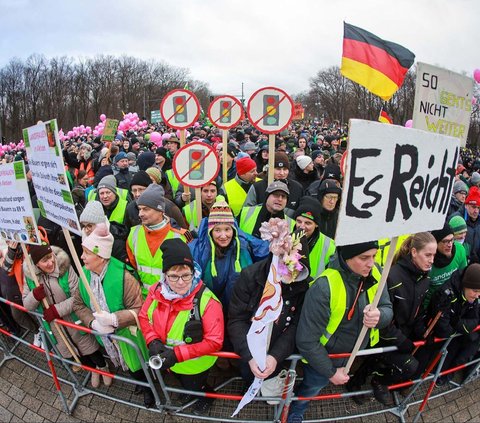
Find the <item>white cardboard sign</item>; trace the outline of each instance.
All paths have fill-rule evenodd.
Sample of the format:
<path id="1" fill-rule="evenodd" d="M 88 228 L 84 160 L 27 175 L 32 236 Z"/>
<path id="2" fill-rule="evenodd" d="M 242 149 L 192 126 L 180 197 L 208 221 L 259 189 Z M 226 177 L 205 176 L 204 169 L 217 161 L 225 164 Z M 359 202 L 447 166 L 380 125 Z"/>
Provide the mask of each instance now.
<path id="1" fill-rule="evenodd" d="M 423 63 L 418 63 L 413 119 L 413 128 L 448 135 L 460 139 L 461 145 L 465 146 L 468 134 L 472 109 L 473 79 L 463 75 L 441 68 Z"/>
<path id="2" fill-rule="evenodd" d="M 0 200 L 0 236 L 7 240 L 16 241 L 29 244 L 41 244 L 40 237 L 34 215 L 25 172 L 24 161 L 18 161 L 13 163 L 4 164 L 0 166 L 0 185 L 1 189 Z"/>
<path id="3" fill-rule="evenodd" d="M 350 120 L 350 127 L 346 171 L 335 241 L 336 245 L 347 245 L 442 228 L 450 202 L 459 152 L 459 140 L 456 138 L 404 127 L 360 120 Z"/>
<path id="4" fill-rule="evenodd" d="M 27 153 L 38 204 L 42 215 L 57 224 L 68 229 L 76 234 L 81 236 L 81 230 L 65 171 L 62 152 L 59 142 L 57 120 L 53 119 L 22 130 Z"/>

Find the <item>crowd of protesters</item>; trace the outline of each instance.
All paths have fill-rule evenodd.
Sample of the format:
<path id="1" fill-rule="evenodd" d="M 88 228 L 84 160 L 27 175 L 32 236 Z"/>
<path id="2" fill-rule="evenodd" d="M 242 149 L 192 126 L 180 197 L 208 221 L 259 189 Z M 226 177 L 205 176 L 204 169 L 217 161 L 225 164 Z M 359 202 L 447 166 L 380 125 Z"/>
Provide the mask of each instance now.
<path id="1" fill-rule="evenodd" d="M 336 247 L 334 240 L 342 191 L 341 156 L 348 146 L 347 128 L 336 122 L 330 124 L 300 121 L 275 136 L 275 157 L 269 158 L 268 137 L 246 123 L 230 130 L 226 154 L 227 180 L 222 180 L 223 171 L 200 191 L 200 199 L 181 185 L 172 170 L 172 161 L 181 144 L 177 134 L 162 124 L 151 125 L 140 131 L 118 132 L 112 144 L 90 135 L 65 140 L 62 145 L 65 166 L 83 235 L 74 239 L 75 247 L 82 260 L 91 292 L 87 290 L 70 264 L 72 258 L 60 227 L 40 215 L 37 222 L 43 229 L 43 244 L 28 248 L 39 283 L 37 287 L 18 245 L 11 241 L 2 255 L 3 264 L 0 270 L 1 296 L 43 313 L 45 328 L 65 357 L 73 356 L 52 323 L 57 318 L 81 323 L 97 332 L 96 337 L 67 329 L 66 337 L 84 364 L 106 371 L 115 367 L 129 372 L 136 380 L 145 380 L 137 354 L 125 343 L 116 343 L 104 335 L 115 333 L 135 341 L 146 360 L 155 355 L 162 363 L 162 371 L 175 375 L 186 390 L 209 391 L 208 374 L 213 365 L 239 372 L 247 383 L 256 377 L 266 380 L 262 394 L 279 396 L 287 357 L 295 352 L 305 357 L 302 383 L 294 390 L 298 396 L 312 397 L 330 383 L 357 391 L 369 379 L 375 398 L 386 406 L 393 403 L 387 386 L 421 375 L 441 344 L 429 342 L 416 353 L 414 342 L 463 334 L 448 346 L 448 367 L 465 363 L 478 353 L 480 339 L 474 329 L 479 325 L 480 269 L 480 157 L 477 149 L 462 149 L 447 219 L 443 229 L 401 237 L 386 286 L 377 307 L 370 306 L 380 279 L 388 239 Z M 262 224 L 273 218 L 286 219 L 290 230 L 302 234 L 302 271 L 292 281 L 282 280 L 283 309 L 271 332 L 265 369 L 259 367 L 248 348 L 246 336 L 260 301 L 272 261 L 269 243 L 261 239 Z M 344 372 L 345 359 L 330 359 L 328 354 L 351 352 L 363 324 L 370 329 L 362 347 L 397 346 L 396 351 L 358 361 L 351 377 Z M 209 124 L 198 124 L 188 130 L 186 142 L 199 141 L 211 145 L 222 159 L 222 134 Z M 26 315 L 12 317 L 12 310 L 2 304 L 1 317 L 4 325 L 16 333 L 20 325 L 35 332 L 39 325 Z M 25 160 L 33 207 L 38 206 L 25 151 L 5 156 L 2 161 Z M 302 421 L 309 401 L 295 401 L 290 408 L 289 422 Z M 237 352 L 241 364 L 208 355 L 221 350 Z M 95 387 L 112 384 L 112 378 L 94 373 L 90 383 Z M 193 410 L 200 415 L 207 412 L 213 400 L 202 397 Z M 145 406 L 154 407 L 154 396 L 148 388 L 143 389 Z M 151 132 L 162 133 L 162 147 L 150 141 Z M 274 182 L 267 183 L 269 162 L 274 168 Z M 197 203 L 201 203 L 201 221 L 196 216 Z M 450 376 L 444 376 L 439 383 L 448 383 Z"/>

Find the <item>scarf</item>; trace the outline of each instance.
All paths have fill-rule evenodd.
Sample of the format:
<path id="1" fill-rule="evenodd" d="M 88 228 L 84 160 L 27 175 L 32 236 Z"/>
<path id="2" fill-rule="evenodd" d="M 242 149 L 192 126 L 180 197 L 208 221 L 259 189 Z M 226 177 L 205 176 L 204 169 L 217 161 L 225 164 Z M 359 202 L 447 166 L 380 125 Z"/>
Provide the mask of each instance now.
<path id="1" fill-rule="evenodd" d="M 166 300 L 171 301 L 176 299 L 185 298 L 189 296 L 194 290 L 201 281 L 201 269 L 199 265 L 194 261 L 194 275 L 192 280 L 192 284 L 189 290 L 185 294 L 181 295 L 174 292 L 170 287 L 167 282 L 165 278 L 165 273 L 162 273 L 159 283 L 161 289 L 161 293 Z"/>

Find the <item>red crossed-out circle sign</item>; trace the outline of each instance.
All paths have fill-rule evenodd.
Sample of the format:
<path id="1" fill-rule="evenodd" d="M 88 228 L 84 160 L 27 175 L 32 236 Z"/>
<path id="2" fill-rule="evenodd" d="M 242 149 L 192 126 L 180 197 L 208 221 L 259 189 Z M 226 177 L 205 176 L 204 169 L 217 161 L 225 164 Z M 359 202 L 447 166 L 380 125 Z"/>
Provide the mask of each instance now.
<path id="1" fill-rule="evenodd" d="M 215 98 L 211 103 L 208 110 L 208 117 L 213 125 L 221 129 L 229 129 L 237 125 L 244 117 L 243 107 L 240 101 L 235 97 L 228 95 L 223 95 Z"/>
<path id="2" fill-rule="evenodd" d="M 192 126 L 193 124 L 198 118 L 200 114 L 200 104 L 193 92 L 183 89 L 177 89 L 169 92 L 162 100 L 160 107 L 160 111 L 163 121 L 170 127 L 176 129 L 185 129 Z"/>
<path id="3" fill-rule="evenodd" d="M 193 188 L 198 188 L 207 185 L 215 179 L 218 174 L 220 167 L 220 162 L 215 150 L 210 145 L 200 142 L 191 142 L 178 150 L 173 159 L 172 168 L 175 176 L 181 184 Z"/>
<path id="4" fill-rule="evenodd" d="M 247 107 L 247 114 L 250 121 L 254 127 L 264 133 L 271 134 L 278 133 L 287 127 L 293 118 L 294 112 L 294 104 L 290 96 L 284 91 L 278 88 L 272 87 L 266 87 L 258 90 L 250 97 Z"/>

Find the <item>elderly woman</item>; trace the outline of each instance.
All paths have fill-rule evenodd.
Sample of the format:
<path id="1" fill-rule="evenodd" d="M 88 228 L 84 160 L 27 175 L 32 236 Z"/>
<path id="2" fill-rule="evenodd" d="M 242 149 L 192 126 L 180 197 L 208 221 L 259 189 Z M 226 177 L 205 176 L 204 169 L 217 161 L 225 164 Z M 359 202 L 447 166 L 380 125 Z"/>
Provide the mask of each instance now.
<path id="1" fill-rule="evenodd" d="M 209 370 L 214 364 L 217 358 L 208 355 L 220 350 L 223 341 L 224 327 L 222 308 L 216 297 L 203 283 L 200 277 L 200 268 L 194 261 L 187 245 L 177 238 L 165 240 L 160 247 L 163 254 L 163 272 L 159 282 L 152 286 L 139 315 L 140 325 L 149 348 L 150 356 L 159 356 L 162 361 L 161 370 L 170 369 L 178 378 L 185 389 L 195 391 L 206 391 Z M 193 412 L 200 415 L 205 413 L 211 405 L 212 399 L 202 398 L 195 404 Z"/>
<path id="2" fill-rule="evenodd" d="M 95 228 L 82 242 L 83 250 L 82 259 L 84 263 L 84 271 L 92 292 L 101 310 L 97 312 L 85 287 L 82 283 L 74 297 L 74 310 L 85 326 L 105 335 L 114 333 L 120 336 L 127 338 L 136 343 L 145 358 L 147 357 L 146 345 L 141 332 L 136 330 L 137 319 L 138 313 L 142 305 L 142 299 L 139 282 L 128 271 L 125 264 L 111 256 L 114 240 L 105 223 L 98 223 Z M 146 381 L 141 364 L 142 359 L 127 343 L 114 341 L 106 336 L 97 336 L 97 341 L 104 347 L 109 357 L 114 365 L 130 372 L 136 380 Z M 154 398 L 150 389 L 144 389 L 144 396 L 145 406 L 149 407 L 154 405 Z M 112 381 L 106 381 L 104 377 L 104 382 L 107 386 Z M 108 367 L 101 370 L 108 371 Z"/>
<path id="3" fill-rule="evenodd" d="M 77 353 L 81 362 L 90 367 L 105 368 L 106 364 L 98 344 L 93 336 L 68 327 L 62 327 L 50 324 L 53 320 L 58 318 L 75 324 L 78 319 L 73 312 L 73 297 L 77 291 L 78 285 L 78 277 L 71 266 L 69 257 L 63 250 L 55 246 L 51 247 L 48 243 L 44 242 L 43 244 L 30 246 L 30 256 L 34 265 L 34 270 L 40 286 L 35 285 L 32 274 L 25 260 L 23 266 L 25 281 L 23 292 L 23 303 L 26 308 L 31 311 L 35 310 L 43 315 L 44 321 L 43 325 L 48 336 L 57 347 L 63 357 L 71 359 L 72 355 L 67 346 L 64 339 L 68 340 L 72 349 Z M 100 385 L 100 375 L 93 372 L 91 383 L 95 389 Z M 65 338 L 59 335 L 58 328 L 66 334 Z M 44 308 L 43 299 L 47 302 L 49 308 Z"/>

